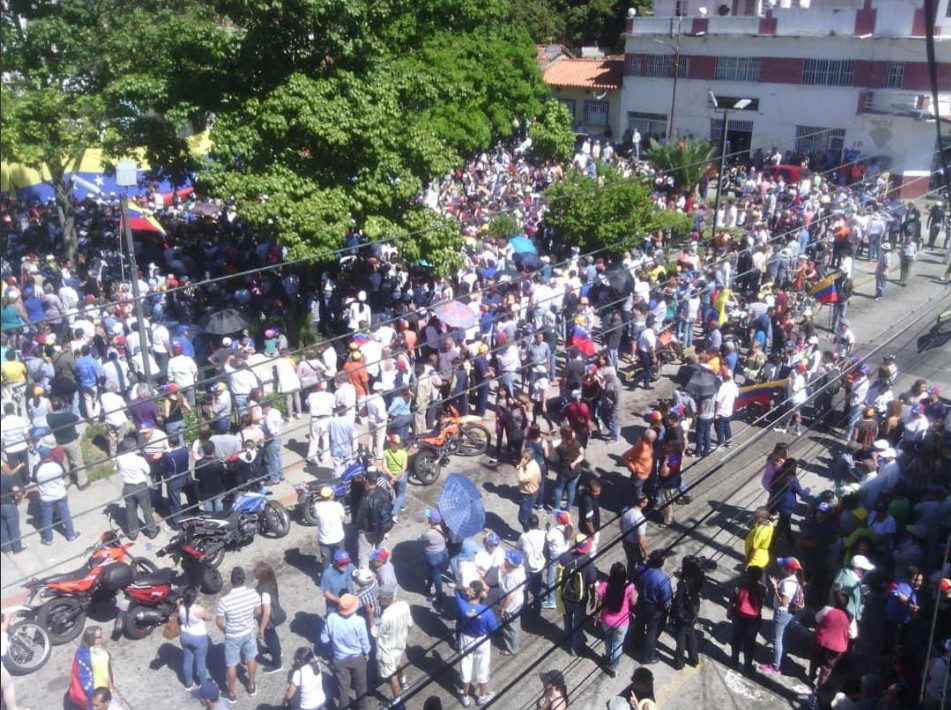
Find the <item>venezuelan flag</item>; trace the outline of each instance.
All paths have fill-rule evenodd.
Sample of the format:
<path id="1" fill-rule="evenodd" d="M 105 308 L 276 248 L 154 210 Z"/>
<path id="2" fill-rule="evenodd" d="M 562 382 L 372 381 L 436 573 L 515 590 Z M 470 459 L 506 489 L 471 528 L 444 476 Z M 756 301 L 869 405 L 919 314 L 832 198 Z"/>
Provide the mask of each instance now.
<path id="1" fill-rule="evenodd" d="M 739 410 L 748 405 L 755 403 L 769 406 L 772 400 L 775 390 L 786 386 L 789 379 L 783 379 L 739 388 L 738 395 L 735 405 L 735 409 Z"/>
<path id="2" fill-rule="evenodd" d="M 131 204 L 128 205 L 128 213 L 131 229 L 134 231 L 143 231 L 155 233 L 165 236 L 166 232 L 159 222 L 152 216 L 138 207 Z"/>
<path id="3" fill-rule="evenodd" d="M 819 303 L 824 304 L 836 303 L 838 299 L 837 291 L 835 285 L 835 279 L 834 275 L 830 275 L 816 283 L 816 285 L 810 290 L 809 295 L 815 298 Z"/>

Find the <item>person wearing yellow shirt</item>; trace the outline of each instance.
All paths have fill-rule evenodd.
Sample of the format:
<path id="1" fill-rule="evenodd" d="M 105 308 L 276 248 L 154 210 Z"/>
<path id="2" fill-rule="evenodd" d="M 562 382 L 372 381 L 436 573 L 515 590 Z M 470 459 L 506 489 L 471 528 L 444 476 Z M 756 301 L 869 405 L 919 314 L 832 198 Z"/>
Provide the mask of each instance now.
<path id="1" fill-rule="evenodd" d="M 388 443 L 383 453 L 383 469 L 391 484 L 394 494 L 392 513 L 393 521 L 397 522 L 399 513 L 404 509 L 408 482 L 408 453 L 402 446 L 401 437 L 397 434 L 391 434 L 388 439 Z"/>
<path id="2" fill-rule="evenodd" d="M 16 359 L 16 355 L 15 350 L 11 349 L 6 352 L 4 361 L 0 366 L 0 376 L 2 379 L 3 399 L 12 399 L 21 400 L 27 383 L 27 369 L 24 363 Z"/>
<path id="3" fill-rule="evenodd" d="M 754 514 L 754 524 L 745 541 L 745 568 L 756 567 L 764 569 L 768 566 L 770 559 L 769 550 L 775 527 L 770 518 L 768 509 L 764 507 L 758 507 Z"/>

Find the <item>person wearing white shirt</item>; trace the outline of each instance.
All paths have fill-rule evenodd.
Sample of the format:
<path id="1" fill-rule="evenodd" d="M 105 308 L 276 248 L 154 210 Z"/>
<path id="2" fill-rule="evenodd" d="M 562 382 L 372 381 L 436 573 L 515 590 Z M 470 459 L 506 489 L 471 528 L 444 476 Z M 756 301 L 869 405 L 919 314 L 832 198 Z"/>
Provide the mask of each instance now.
<path id="1" fill-rule="evenodd" d="M 522 627 L 521 611 L 524 605 L 525 595 L 526 572 L 523 563 L 523 554 L 518 550 L 509 550 L 505 555 L 499 584 L 500 588 L 499 617 L 503 623 L 502 636 L 504 648 L 501 655 L 514 655 L 518 653 L 520 647 Z"/>
<path id="2" fill-rule="evenodd" d="M 403 669 L 406 664 L 405 653 L 409 631 L 414 625 L 410 607 L 406 601 L 395 601 L 395 587 L 381 587 L 378 594 L 379 602 L 382 609 L 378 624 L 370 630 L 376 641 L 378 676 L 383 679 L 388 679 L 394 700 L 390 707 L 396 706 L 404 689 Z"/>
<path id="3" fill-rule="evenodd" d="M 270 399 L 264 399 L 261 404 L 264 417 L 262 424 L 266 437 L 263 454 L 269 484 L 275 484 L 284 480 L 281 457 L 282 443 L 283 416 Z"/>
<path id="4" fill-rule="evenodd" d="M 80 535 L 74 528 L 68 505 L 66 486 L 67 475 L 62 466 L 53 459 L 53 450 L 45 446 L 38 446 L 36 452 L 41 460 L 34 469 L 33 478 L 36 483 L 40 501 L 40 534 L 42 545 L 53 546 L 53 524 L 55 516 L 63 527 L 68 541 L 74 540 Z"/>
<path id="5" fill-rule="evenodd" d="M 329 448 L 329 443 L 326 439 L 329 423 L 334 411 L 335 401 L 334 395 L 327 391 L 327 380 L 321 380 L 317 385 L 315 390 L 308 397 L 306 402 L 310 418 L 310 429 L 307 459 L 310 463 L 316 463 L 324 460 L 324 454 Z"/>
<path id="6" fill-rule="evenodd" d="M 109 457 L 115 457 L 120 443 L 134 430 L 133 426 L 127 414 L 125 399 L 118 392 L 118 385 L 112 381 L 106 383 L 106 389 L 101 396 L 101 409 L 104 415 L 104 421 L 107 431 Z"/>
<path id="7" fill-rule="evenodd" d="M 337 373 L 337 354 L 331 344 L 325 343 L 320 354 L 320 360 L 323 361 L 325 374 L 328 378 L 334 377 Z"/>
<path id="8" fill-rule="evenodd" d="M 115 459 L 116 469 L 123 481 L 122 496 L 126 504 L 126 531 L 130 540 L 135 540 L 138 536 L 140 528 L 144 526 L 144 534 L 151 539 L 157 536 L 159 531 L 154 519 L 150 490 L 151 478 L 151 469 L 146 459 L 136 451 L 136 442 L 127 439 L 123 441 L 119 448 L 119 454 Z M 140 524 L 137 515 L 137 508 L 141 509 L 145 523 Z"/>
<path id="9" fill-rule="evenodd" d="M 172 357 L 168 360 L 167 375 L 169 382 L 178 386 L 179 390 L 183 392 L 190 405 L 195 407 L 195 392 L 194 387 L 198 379 L 198 369 L 194 359 L 184 354 L 183 346 L 177 342 L 172 344 Z"/>
<path id="10" fill-rule="evenodd" d="M 373 386 L 373 393 L 366 401 L 369 446 L 373 460 L 382 459 L 386 433 L 388 416 L 386 404 L 382 394 L 385 388 L 383 382 L 376 382 Z"/>
<path id="11" fill-rule="evenodd" d="M 335 408 L 342 407 L 345 409 L 344 416 L 352 422 L 355 420 L 356 414 L 357 394 L 354 386 L 344 374 L 336 379 L 336 389 L 334 393 L 335 403 Z"/>
<path id="12" fill-rule="evenodd" d="M 732 440 L 731 420 L 734 413 L 735 403 L 738 396 L 738 388 L 728 368 L 723 368 L 721 372 L 722 382 L 714 398 L 714 423 L 717 439 L 717 446 L 721 448 L 729 448 Z"/>
<path id="13" fill-rule="evenodd" d="M 527 588 L 532 593 L 533 603 L 537 611 L 540 607 L 541 601 L 542 577 L 546 564 L 545 555 L 545 531 L 540 528 L 540 522 L 538 516 L 534 513 L 529 517 L 528 529 L 519 536 L 517 543 L 517 549 L 521 551 L 528 581 Z"/>
<path id="14" fill-rule="evenodd" d="M 343 549 L 345 538 L 346 510 L 340 502 L 335 500 L 333 490 L 330 486 L 323 486 L 319 492 L 319 498 L 315 504 L 312 513 L 316 522 L 318 547 L 320 551 L 322 569 L 328 569 L 332 562 L 334 554 L 337 550 Z"/>
<path id="15" fill-rule="evenodd" d="M 311 649 L 306 647 L 301 647 L 295 653 L 293 669 L 285 696 L 284 707 L 291 707 L 295 696 L 299 696 L 298 701 L 300 710 L 319 710 L 325 706 L 326 696 L 323 687 L 323 679 L 319 663 Z"/>

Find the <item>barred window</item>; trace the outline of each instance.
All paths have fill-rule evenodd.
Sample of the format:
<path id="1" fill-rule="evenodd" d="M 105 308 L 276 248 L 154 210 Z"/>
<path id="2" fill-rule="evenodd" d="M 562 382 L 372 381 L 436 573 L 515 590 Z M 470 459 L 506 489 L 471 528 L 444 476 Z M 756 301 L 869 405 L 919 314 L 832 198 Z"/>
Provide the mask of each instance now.
<path id="1" fill-rule="evenodd" d="M 717 57 L 715 79 L 723 81 L 736 81 L 759 82 L 760 78 L 760 59 L 756 57 Z"/>
<path id="2" fill-rule="evenodd" d="M 587 127 L 608 127 L 609 106 L 609 102 L 605 101 L 601 101 L 585 100 L 583 108 L 584 112 L 584 125 Z"/>
<path id="3" fill-rule="evenodd" d="M 804 63 L 802 83 L 812 85 L 837 86 L 851 86 L 853 82 L 853 62 L 849 60 L 806 59 Z"/>
<path id="4" fill-rule="evenodd" d="M 674 57 L 671 55 L 657 54 L 649 54 L 644 56 L 643 71 L 642 76 L 654 78 L 672 78 L 674 73 L 673 71 Z M 678 78 L 685 78 L 687 74 L 688 57 L 681 56 L 679 59 L 679 65 Z"/>
<path id="5" fill-rule="evenodd" d="M 890 61 L 887 68 L 888 71 L 886 83 L 886 87 L 890 89 L 900 89 L 902 86 L 903 78 L 904 62 Z"/>
<path id="6" fill-rule="evenodd" d="M 832 158 L 836 162 L 841 159 L 845 136 L 845 129 L 836 129 L 808 126 L 796 126 L 796 134 L 795 151 L 800 154 L 811 155 L 826 155 Z"/>

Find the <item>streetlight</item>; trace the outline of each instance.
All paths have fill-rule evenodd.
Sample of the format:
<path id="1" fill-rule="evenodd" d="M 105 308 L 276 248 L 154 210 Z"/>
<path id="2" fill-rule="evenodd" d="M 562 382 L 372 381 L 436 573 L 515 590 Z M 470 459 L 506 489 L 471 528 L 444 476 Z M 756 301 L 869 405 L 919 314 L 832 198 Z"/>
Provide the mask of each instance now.
<path id="1" fill-rule="evenodd" d="M 116 167 L 116 180 L 118 185 L 125 188 L 120 202 L 122 219 L 130 262 L 132 291 L 139 336 L 140 349 L 142 353 L 143 369 L 147 384 L 151 389 L 152 383 L 152 375 L 149 361 L 148 344 L 138 276 L 138 268 L 136 258 L 131 224 L 128 213 L 128 187 L 137 185 L 137 162 L 128 160 L 117 162 Z"/>
<path id="2" fill-rule="evenodd" d="M 715 111 L 720 110 L 723 116 L 720 146 L 720 165 L 716 189 L 714 212 L 712 222 L 711 238 L 715 238 L 718 225 L 723 182 L 726 173 L 727 153 L 727 136 L 730 108 L 726 107 L 720 108 L 714 92 L 709 90 L 708 95 Z M 744 98 L 738 100 L 733 104 L 732 109 L 737 110 L 744 110 L 752 103 L 752 99 Z"/>

